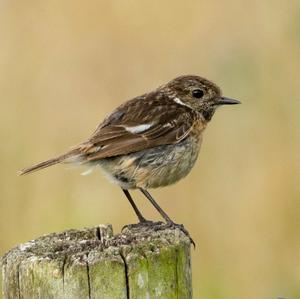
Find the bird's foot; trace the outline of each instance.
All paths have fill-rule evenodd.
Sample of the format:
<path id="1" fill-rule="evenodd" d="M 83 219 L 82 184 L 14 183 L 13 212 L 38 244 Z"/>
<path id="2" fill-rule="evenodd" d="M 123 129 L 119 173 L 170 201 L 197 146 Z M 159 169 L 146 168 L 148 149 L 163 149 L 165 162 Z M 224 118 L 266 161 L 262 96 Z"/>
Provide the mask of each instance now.
<path id="1" fill-rule="evenodd" d="M 149 220 L 143 219 L 138 223 L 134 224 L 130 224 L 123 226 L 122 231 L 121 229 L 122 233 L 124 229 L 133 229 L 141 227 L 145 227 L 154 228 L 158 227 L 164 224 L 163 222 L 159 221 L 157 222 Z"/>

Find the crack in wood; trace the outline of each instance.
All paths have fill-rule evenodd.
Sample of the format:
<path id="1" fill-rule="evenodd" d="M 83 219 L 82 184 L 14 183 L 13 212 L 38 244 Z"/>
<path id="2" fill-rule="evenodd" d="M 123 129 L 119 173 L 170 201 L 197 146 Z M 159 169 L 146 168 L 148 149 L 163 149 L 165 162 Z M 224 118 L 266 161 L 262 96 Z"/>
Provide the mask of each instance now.
<path id="1" fill-rule="evenodd" d="M 130 299 L 130 292 L 129 279 L 128 266 L 127 264 L 125 255 L 123 255 L 120 251 L 120 255 L 124 263 L 125 274 L 125 278 L 126 288 L 127 299 Z"/>
<path id="2" fill-rule="evenodd" d="M 17 282 L 18 294 L 18 298 L 21 299 L 21 295 L 20 282 L 20 262 L 17 267 L 17 274 L 16 272 L 17 278 Z"/>
<path id="3" fill-rule="evenodd" d="M 62 269 L 62 274 L 63 290 L 63 297 L 66 298 L 65 289 L 65 269 L 67 258 L 67 256 L 65 255 L 63 260 Z"/>
<path id="4" fill-rule="evenodd" d="M 87 274 L 88 290 L 88 298 L 91 299 L 91 288 L 90 273 L 89 264 L 87 260 L 86 262 Z"/>
<path id="5" fill-rule="evenodd" d="M 99 241 L 100 240 L 101 242 L 101 237 L 100 228 L 101 227 L 97 226 L 96 231 L 96 235 Z"/>

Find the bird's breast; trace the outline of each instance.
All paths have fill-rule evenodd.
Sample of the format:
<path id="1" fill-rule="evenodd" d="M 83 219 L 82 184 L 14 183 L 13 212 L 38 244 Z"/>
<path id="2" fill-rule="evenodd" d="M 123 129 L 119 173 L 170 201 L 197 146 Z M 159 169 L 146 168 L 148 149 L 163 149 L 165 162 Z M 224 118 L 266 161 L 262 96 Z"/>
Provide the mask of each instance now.
<path id="1" fill-rule="evenodd" d="M 142 188 L 154 188 L 166 186 L 174 183 L 186 176 L 193 167 L 197 159 L 202 139 L 202 134 L 198 134 L 195 136 L 189 136 L 177 144 L 163 145 L 147 149 L 126 155 L 102 159 L 100 162 L 101 167 L 111 180 L 125 189 Z"/>

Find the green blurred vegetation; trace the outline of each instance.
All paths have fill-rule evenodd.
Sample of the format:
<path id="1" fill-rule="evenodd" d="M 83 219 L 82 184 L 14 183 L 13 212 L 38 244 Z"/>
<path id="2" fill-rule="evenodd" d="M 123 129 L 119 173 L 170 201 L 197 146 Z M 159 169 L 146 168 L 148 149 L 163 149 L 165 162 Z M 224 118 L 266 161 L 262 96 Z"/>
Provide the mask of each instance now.
<path id="1" fill-rule="evenodd" d="M 213 80 L 221 86 L 225 95 L 242 100 L 243 104 L 238 107 L 225 107 L 218 111 L 207 129 L 199 161 L 188 178 L 174 186 L 152 191 L 160 204 L 179 223 L 184 223 L 197 243 L 197 248 L 193 253 L 194 297 L 207 299 L 270 298 L 300 298 L 300 202 L 300 160 L 299 81 L 300 59 L 300 2 L 272 0 L 252 1 L 119 1 L 4 1 L 0 1 L 0 102 L 1 141 L 0 154 L 1 171 L 0 176 L 0 255 L 15 245 L 49 232 L 94 225 L 98 223 L 113 223 L 116 232 L 125 224 L 135 222 L 134 214 L 120 190 L 106 181 L 99 172 L 86 177 L 79 176 L 81 170 L 56 167 L 25 177 L 17 177 L 16 170 L 64 152 L 68 147 L 84 140 L 110 111 L 124 101 L 151 89 L 181 74 L 198 74 Z M 141 195 L 135 192 L 138 203 L 149 218 L 159 219 L 157 215 Z"/>

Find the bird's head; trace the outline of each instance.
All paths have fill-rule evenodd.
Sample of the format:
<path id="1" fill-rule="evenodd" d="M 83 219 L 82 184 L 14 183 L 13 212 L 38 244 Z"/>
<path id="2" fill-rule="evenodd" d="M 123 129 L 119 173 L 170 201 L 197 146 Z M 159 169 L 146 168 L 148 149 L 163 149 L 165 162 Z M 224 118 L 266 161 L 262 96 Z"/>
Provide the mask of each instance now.
<path id="1" fill-rule="evenodd" d="M 166 84 L 164 87 L 169 95 L 179 104 L 187 106 L 199 112 L 207 122 L 211 119 L 215 111 L 219 106 L 224 105 L 228 105 L 239 104 L 240 101 L 232 99 L 222 96 L 222 93 L 220 89 L 217 85 L 210 81 L 201 77 L 193 75 L 187 75 L 178 77 Z"/>

